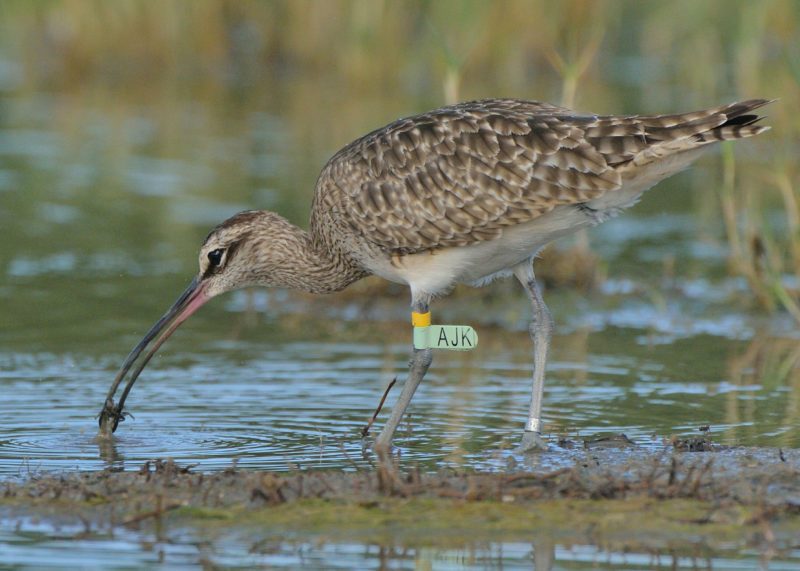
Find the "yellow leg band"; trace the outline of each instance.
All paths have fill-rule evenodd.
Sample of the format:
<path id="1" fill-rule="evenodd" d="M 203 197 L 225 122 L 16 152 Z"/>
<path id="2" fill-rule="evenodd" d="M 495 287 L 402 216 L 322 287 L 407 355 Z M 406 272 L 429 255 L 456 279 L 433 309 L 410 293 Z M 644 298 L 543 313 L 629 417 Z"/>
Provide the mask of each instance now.
<path id="1" fill-rule="evenodd" d="M 426 327 L 431 325 L 431 316 L 430 312 L 423 313 L 411 312 L 412 322 L 413 327 Z"/>

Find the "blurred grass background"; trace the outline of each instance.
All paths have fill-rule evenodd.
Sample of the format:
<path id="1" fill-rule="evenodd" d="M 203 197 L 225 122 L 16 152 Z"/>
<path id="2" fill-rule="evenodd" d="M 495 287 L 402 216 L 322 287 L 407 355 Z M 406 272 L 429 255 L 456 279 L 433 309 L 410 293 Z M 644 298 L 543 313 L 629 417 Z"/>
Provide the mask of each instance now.
<path id="1" fill-rule="evenodd" d="M 766 110 L 773 131 L 734 153 L 729 149 L 690 176 L 691 186 L 681 191 L 652 193 L 636 208 L 648 213 L 668 210 L 675 201 L 690 203 L 699 225 L 686 231 L 704 235 L 704 226 L 725 222 L 732 272 L 746 277 L 763 308 L 787 308 L 800 320 L 795 291 L 800 279 L 800 232 L 796 159 L 800 129 L 800 3 L 795 0 L 558 1 L 294 0 L 281 1 L 7 0 L 0 5 L 0 85 L 4 125 L 26 124 L 33 118 L 64 135 L 57 169 L 41 161 L 30 190 L 22 195 L 3 194 L 6 212 L 22 213 L 57 187 L 82 201 L 93 220 L 92 233 L 64 238 L 72 247 L 90 249 L 105 237 L 122 235 L 129 245 L 156 248 L 168 235 L 188 264 L 195 257 L 196 225 L 213 223 L 230 213 L 214 208 L 272 208 L 304 226 L 317 173 L 329 156 L 347 142 L 391 120 L 457 101 L 498 95 L 561 102 L 596 113 L 647 113 L 690 110 L 750 97 L 781 98 Z M 186 226 L 176 225 L 176 210 L 202 210 Z M 171 211 L 153 198 L 166 194 L 184 196 Z M 171 161 L 195 165 L 177 175 L 164 166 Z M 14 251 L 32 247 L 20 240 Z"/>

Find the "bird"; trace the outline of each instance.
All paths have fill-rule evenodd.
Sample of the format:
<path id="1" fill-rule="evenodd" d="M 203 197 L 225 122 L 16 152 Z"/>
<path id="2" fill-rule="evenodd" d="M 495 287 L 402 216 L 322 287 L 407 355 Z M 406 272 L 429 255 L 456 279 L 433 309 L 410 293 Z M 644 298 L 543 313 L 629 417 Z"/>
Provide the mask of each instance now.
<path id="1" fill-rule="evenodd" d="M 457 284 L 486 285 L 495 278 L 514 274 L 531 302 L 532 314 L 529 330 L 533 343 L 532 389 L 529 409 L 519 449 L 524 452 L 548 449 L 542 433 L 541 408 L 553 319 L 544 301 L 533 270 L 533 260 L 548 243 L 611 218 L 636 203 L 645 190 L 686 167 L 716 143 L 750 137 L 768 130 L 755 110 L 773 101 L 755 98 L 688 113 L 640 115 L 602 115 L 581 112 L 549 103 L 507 98 L 493 98 L 454 104 L 395 121 L 355 140 L 338 151 L 322 169 L 314 189 L 308 231 L 273 212 L 255 209 L 235 214 L 211 230 L 199 248 L 199 271 L 186 289 L 126 357 L 99 414 L 101 432 L 112 433 L 124 417 L 123 402 L 145 365 L 176 328 L 207 301 L 230 290 L 253 286 L 289 288 L 317 294 L 335 293 L 369 274 L 409 286 L 412 326 L 429 325 L 432 301 L 448 293 Z M 393 436 L 433 358 L 432 349 L 412 347 L 406 382 L 373 448 L 381 453 L 391 449 Z M 138 360 L 118 403 L 112 401 L 116 388 Z"/>

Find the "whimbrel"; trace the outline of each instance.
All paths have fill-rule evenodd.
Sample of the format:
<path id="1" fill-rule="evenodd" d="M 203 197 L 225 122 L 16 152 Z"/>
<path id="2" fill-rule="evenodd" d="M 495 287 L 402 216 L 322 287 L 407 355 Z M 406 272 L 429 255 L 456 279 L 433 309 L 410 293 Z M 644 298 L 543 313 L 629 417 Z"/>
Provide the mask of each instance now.
<path id="1" fill-rule="evenodd" d="M 770 127 L 755 124 L 762 118 L 752 112 L 770 101 L 750 100 L 684 114 L 613 116 L 588 114 L 545 103 L 511 99 L 487 99 L 448 106 L 394 122 L 347 145 L 327 162 L 316 183 L 308 232 L 270 211 L 242 211 L 211 230 L 199 250 L 199 272 L 185 291 L 136 346 L 121 366 L 100 415 L 101 429 L 114 431 L 122 417 L 122 405 L 134 382 L 154 353 L 181 323 L 208 300 L 226 291 L 249 286 L 277 286 L 320 294 L 337 292 L 370 273 L 410 287 L 413 326 L 428 325 L 431 300 L 460 283 L 482 285 L 501 275 L 515 274 L 532 303 L 533 389 L 521 450 L 541 449 L 547 445 L 540 436 L 543 387 L 553 321 L 537 285 L 532 265 L 534 256 L 551 241 L 608 219 L 635 203 L 646 189 L 689 165 L 714 143 L 757 135 Z M 386 424 L 374 444 L 377 450 L 388 450 L 395 430 L 432 361 L 432 349 L 413 347 L 407 380 Z M 116 406 L 112 400 L 117 386 L 158 333 L 159 337 L 135 368 Z"/>

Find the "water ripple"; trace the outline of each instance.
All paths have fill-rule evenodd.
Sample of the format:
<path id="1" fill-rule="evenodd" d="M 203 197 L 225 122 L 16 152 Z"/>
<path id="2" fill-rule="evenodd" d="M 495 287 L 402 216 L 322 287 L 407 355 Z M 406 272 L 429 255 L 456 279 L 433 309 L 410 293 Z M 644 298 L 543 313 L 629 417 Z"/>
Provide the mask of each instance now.
<path id="1" fill-rule="evenodd" d="M 0 353 L 0 384 L 4 405 L 0 421 L 0 474 L 11 476 L 27 472 L 115 467 L 134 468 L 149 460 L 168 458 L 206 470 L 218 470 L 233 466 L 285 470 L 290 466 L 354 469 L 371 461 L 359 435 L 392 377 L 405 372 L 406 350 L 382 345 L 310 342 L 263 345 L 255 341 L 210 341 L 201 347 L 185 339 L 157 358 L 139 379 L 125 406 L 135 416 L 122 423 L 112 441 L 95 442 L 97 413 L 118 362 L 116 358 L 50 353 Z M 787 387 L 713 380 L 713 375 L 688 378 L 634 355 L 605 353 L 576 362 L 554 359 L 548 377 L 544 412 L 545 430 L 552 441 L 624 433 L 642 445 L 660 445 L 670 434 L 694 435 L 700 425 L 711 424 L 713 437 L 720 443 L 792 445 L 797 437 L 786 426 Z M 422 384 L 394 440 L 405 460 L 433 470 L 443 466 L 496 467 L 525 460 L 514 455 L 526 416 L 530 387 L 529 347 L 521 344 L 498 353 L 477 353 L 468 359 L 439 359 Z M 389 403 L 371 431 L 374 438 L 388 414 Z M 540 460 L 558 464 L 559 453 Z M 396 388 L 389 400 L 390 404 L 399 392 Z"/>

